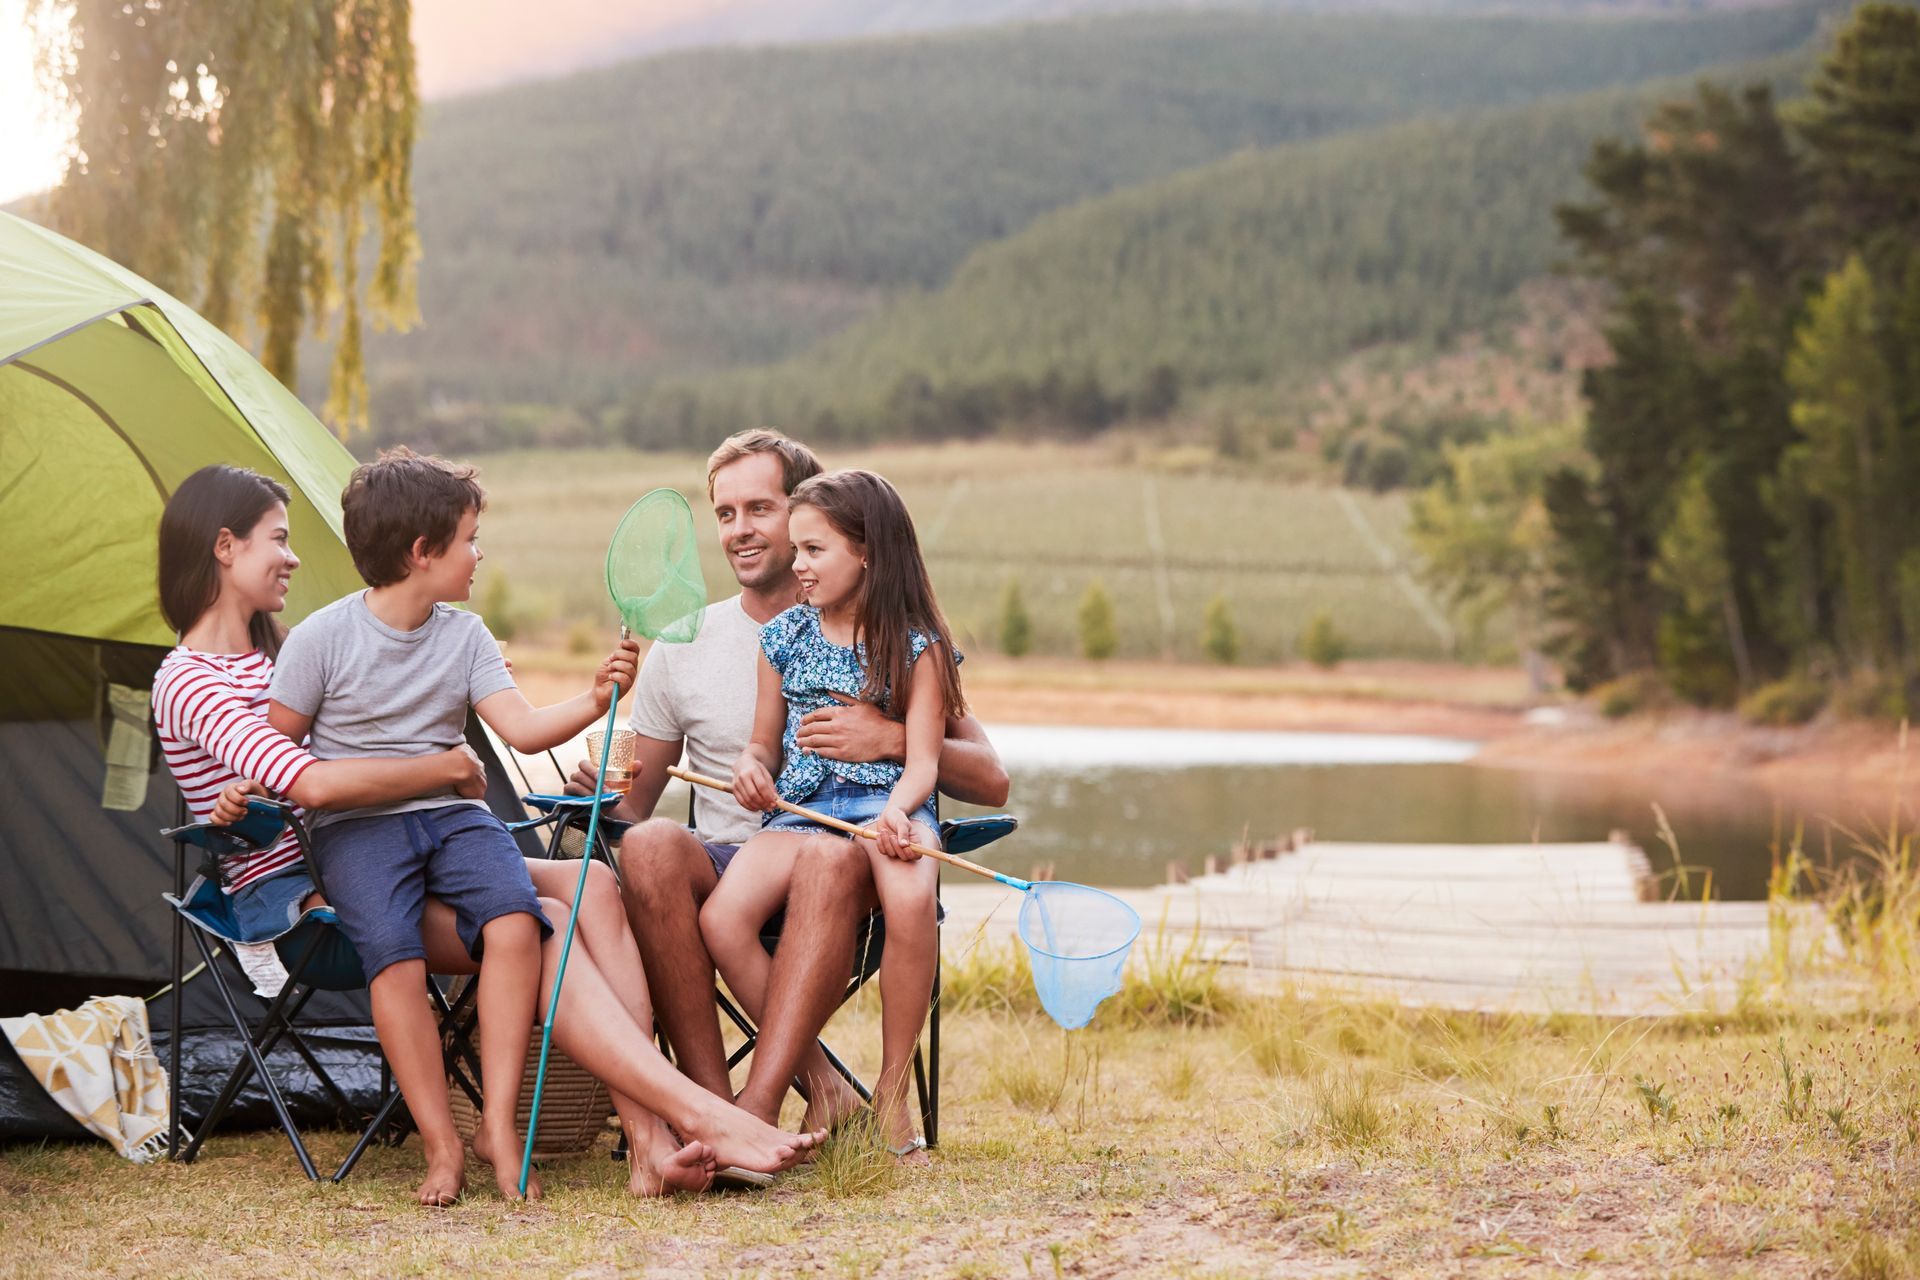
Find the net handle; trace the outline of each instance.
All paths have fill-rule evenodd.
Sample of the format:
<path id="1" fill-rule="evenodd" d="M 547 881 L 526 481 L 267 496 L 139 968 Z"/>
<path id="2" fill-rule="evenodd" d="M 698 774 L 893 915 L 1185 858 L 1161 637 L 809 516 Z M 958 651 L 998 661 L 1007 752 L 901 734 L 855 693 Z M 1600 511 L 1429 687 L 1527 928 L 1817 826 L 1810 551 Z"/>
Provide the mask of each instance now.
<path id="1" fill-rule="evenodd" d="M 1032 890 L 1031 882 L 1009 876 L 945 851 L 908 841 L 907 847 L 920 854 L 1024 892 Z M 780 809 L 848 835 L 878 840 L 875 832 L 808 809 L 776 797 L 776 805 Z M 732 783 L 670 765 L 667 772 L 672 776 L 687 782 L 732 793 Z"/>

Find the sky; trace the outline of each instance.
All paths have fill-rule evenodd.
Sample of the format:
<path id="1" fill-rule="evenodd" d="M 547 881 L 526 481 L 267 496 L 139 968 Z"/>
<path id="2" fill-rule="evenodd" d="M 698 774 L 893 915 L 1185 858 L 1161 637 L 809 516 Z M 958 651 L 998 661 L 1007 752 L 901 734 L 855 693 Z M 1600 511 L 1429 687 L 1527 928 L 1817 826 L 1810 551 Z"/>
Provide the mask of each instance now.
<path id="1" fill-rule="evenodd" d="M 580 64 L 584 50 L 629 46 L 656 31 L 721 8 L 727 0 L 542 0 L 536 5 L 524 0 L 415 0 L 414 33 L 422 95 L 432 99 L 512 81 L 560 73 Z M 26 22 L 27 0 L 0 0 L 0 204 L 49 187 L 61 177 L 64 131 L 44 110 L 32 65 L 33 48 Z M 528 21 L 529 13 L 538 13 L 539 22 Z"/>

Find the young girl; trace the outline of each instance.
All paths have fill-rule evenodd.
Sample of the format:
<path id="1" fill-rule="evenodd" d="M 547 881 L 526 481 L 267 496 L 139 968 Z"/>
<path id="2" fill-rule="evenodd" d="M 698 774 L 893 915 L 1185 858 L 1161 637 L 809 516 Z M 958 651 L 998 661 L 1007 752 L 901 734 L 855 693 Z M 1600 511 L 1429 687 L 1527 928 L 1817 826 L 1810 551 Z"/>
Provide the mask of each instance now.
<path id="1" fill-rule="evenodd" d="M 846 838 L 775 807 L 775 796 L 853 824 L 872 827 L 878 839 L 857 841 L 869 856 L 887 935 L 879 972 L 883 1009 L 883 1065 L 874 1100 L 895 1157 L 920 1165 L 928 1161 L 905 1100 L 911 1057 L 928 1007 L 936 959 L 936 864 L 912 851 L 910 843 L 938 847 L 932 798 L 945 721 L 966 714 L 950 631 L 935 599 L 909 514 L 893 486 L 871 471 L 843 470 L 807 479 L 791 495 L 790 531 L 804 602 L 775 617 L 761 632 L 762 657 L 753 738 L 733 767 L 734 795 L 749 809 L 770 810 L 761 832 L 742 847 L 701 912 L 702 931 L 717 966 L 735 989 L 764 977 L 759 930 L 786 899 L 794 857 L 806 840 Z M 797 749 L 796 734 L 803 715 L 836 702 L 835 694 L 867 700 L 906 724 L 905 763 L 843 763 Z"/>
<path id="2" fill-rule="evenodd" d="M 452 791 L 479 799 L 486 777 L 478 757 L 464 747 L 416 759 L 319 759 L 270 728 L 263 711 L 283 630 L 276 619 L 299 561 L 290 546 L 285 487 L 252 471 L 216 464 L 183 480 L 163 511 L 159 536 L 159 585 L 162 611 L 182 637 L 155 674 L 153 697 L 156 728 L 170 768 L 196 820 L 234 821 L 243 813 L 246 794 L 272 791 L 306 808 L 366 806 Z M 595 1058 L 613 1093 L 629 1138 L 631 1188 L 637 1195 L 706 1188 L 721 1163 L 770 1170 L 793 1163 L 817 1135 L 783 1135 L 685 1081 L 653 1051 L 645 976 L 612 875 L 595 866 L 588 878 L 554 1041 L 584 1064 Z M 428 1170 L 417 1196 L 424 1206 L 451 1205 L 464 1186 L 464 1152 L 454 1131 L 437 1037 L 429 1036 L 423 1053 L 388 1055 L 426 1149 Z M 253 933 L 278 934 L 319 898 L 290 832 L 271 848 L 228 868 L 236 915 Z M 458 938 L 452 911 L 430 898 L 422 931 L 434 973 L 466 973 L 477 967 Z M 529 859 L 526 867 L 549 917 L 563 928 L 579 873 L 572 864 Z M 660 1116 L 667 1115 L 690 1140 L 682 1143 Z M 635 1094 L 654 1096 L 654 1107 L 641 1104 Z"/>

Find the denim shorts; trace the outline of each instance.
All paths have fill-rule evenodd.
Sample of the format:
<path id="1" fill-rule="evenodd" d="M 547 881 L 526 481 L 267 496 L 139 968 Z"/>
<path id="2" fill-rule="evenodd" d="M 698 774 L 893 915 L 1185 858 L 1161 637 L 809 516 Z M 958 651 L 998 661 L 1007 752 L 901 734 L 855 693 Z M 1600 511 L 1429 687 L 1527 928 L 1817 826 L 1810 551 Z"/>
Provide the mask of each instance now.
<path id="1" fill-rule="evenodd" d="M 287 932 L 300 919 L 302 901 L 315 890 L 314 882 L 304 867 L 295 867 L 249 884 L 230 895 L 230 905 L 240 938 L 246 941 L 261 941 L 274 939 Z"/>
<path id="2" fill-rule="evenodd" d="M 430 895 L 454 910 L 459 938 L 473 960 L 481 959 L 481 931 L 492 920 L 516 913 L 528 913 L 540 923 L 543 938 L 554 932 L 540 907 L 518 847 L 500 820 L 478 805 L 460 804 L 347 820 L 323 826 L 313 836 L 313 852 L 340 925 L 359 954 L 368 980 L 396 962 L 426 958 L 421 929 L 425 898 Z"/>
<path id="3" fill-rule="evenodd" d="M 826 816 L 857 826 L 869 826 L 888 805 L 891 788 L 848 782 L 831 774 L 816 790 L 798 804 Z M 842 833 L 783 810 L 773 810 L 763 818 L 762 831 L 823 832 Z M 939 829 L 933 800 L 931 796 L 921 807 L 909 815 L 910 820 L 924 824 L 931 832 Z"/>

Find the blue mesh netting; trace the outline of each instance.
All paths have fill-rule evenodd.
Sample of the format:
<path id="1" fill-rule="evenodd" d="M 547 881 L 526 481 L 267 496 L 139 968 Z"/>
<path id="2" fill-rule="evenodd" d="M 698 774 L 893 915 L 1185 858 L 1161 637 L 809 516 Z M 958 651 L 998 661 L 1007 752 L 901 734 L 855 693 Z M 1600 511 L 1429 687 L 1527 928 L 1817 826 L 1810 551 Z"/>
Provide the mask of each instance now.
<path id="1" fill-rule="evenodd" d="M 1025 896 L 1018 919 L 1019 935 L 1029 950 L 1036 991 L 1045 1010 L 1062 1027 L 1070 1030 L 1085 1026 L 1103 1000 L 1121 990 L 1123 970 L 1141 924 L 1138 914 L 1121 899 L 1100 890 L 1072 883 L 1043 881 L 1033 884 Z"/>

